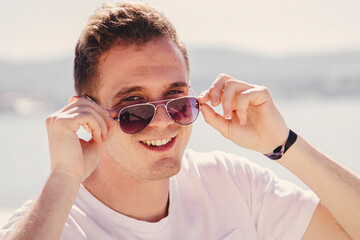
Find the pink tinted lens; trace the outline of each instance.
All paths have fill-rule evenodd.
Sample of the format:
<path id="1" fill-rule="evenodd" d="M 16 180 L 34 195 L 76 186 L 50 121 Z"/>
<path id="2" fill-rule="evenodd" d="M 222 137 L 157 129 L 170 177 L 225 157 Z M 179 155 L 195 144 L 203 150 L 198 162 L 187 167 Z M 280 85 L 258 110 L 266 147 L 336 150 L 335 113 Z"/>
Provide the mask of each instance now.
<path id="1" fill-rule="evenodd" d="M 121 129 L 125 132 L 131 134 L 137 133 L 141 131 L 147 127 L 150 123 L 155 113 L 155 106 L 148 104 L 141 104 L 127 107 L 121 110 L 119 114 L 119 121 Z M 167 110 L 172 119 L 177 123 L 181 125 L 187 125 L 193 123 L 196 119 L 199 113 L 199 104 L 198 100 L 194 97 L 185 97 L 183 98 L 175 99 L 168 102 L 166 111 Z"/>
<path id="2" fill-rule="evenodd" d="M 120 126 L 123 131 L 127 133 L 133 134 L 139 132 L 145 128 L 149 125 L 154 115 L 155 111 L 155 110 L 154 106 L 145 104 L 143 105 L 138 105 L 132 106 L 125 108 L 120 112 L 119 116 L 119 120 Z"/>
<path id="3" fill-rule="evenodd" d="M 181 98 L 170 101 L 167 106 L 167 110 L 172 119 L 177 123 L 183 125 L 187 125 L 193 123 L 196 119 L 199 113 L 199 104 L 198 100 L 194 97 L 183 97 L 185 98 Z"/>

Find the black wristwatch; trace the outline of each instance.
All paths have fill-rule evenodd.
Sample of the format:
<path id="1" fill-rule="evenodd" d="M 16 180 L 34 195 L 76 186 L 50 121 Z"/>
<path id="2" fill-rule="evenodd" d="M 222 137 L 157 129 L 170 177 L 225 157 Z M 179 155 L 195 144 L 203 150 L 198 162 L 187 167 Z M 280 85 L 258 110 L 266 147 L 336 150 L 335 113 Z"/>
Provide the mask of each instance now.
<path id="1" fill-rule="evenodd" d="M 287 139 L 285 144 L 279 146 L 273 150 L 273 153 L 267 154 L 264 155 L 273 160 L 277 160 L 281 158 L 285 153 L 295 142 L 297 138 L 297 134 L 291 130 L 289 131 L 289 135 Z"/>

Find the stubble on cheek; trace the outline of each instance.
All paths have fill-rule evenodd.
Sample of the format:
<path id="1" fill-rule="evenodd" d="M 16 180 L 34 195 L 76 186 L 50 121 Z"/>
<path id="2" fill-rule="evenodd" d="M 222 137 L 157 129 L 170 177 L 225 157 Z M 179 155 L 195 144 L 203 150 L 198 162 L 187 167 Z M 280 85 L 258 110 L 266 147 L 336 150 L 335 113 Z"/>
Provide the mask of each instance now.
<path id="1" fill-rule="evenodd" d="M 182 158 L 191 133 L 191 126 L 180 126 L 176 125 L 171 128 L 166 129 L 171 132 L 178 132 L 174 148 L 170 152 L 166 152 L 163 154 L 154 154 L 141 145 L 138 139 L 146 139 L 145 134 L 148 136 L 157 135 L 148 131 L 144 133 L 144 138 L 140 135 L 132 136 L 134 135 L 128 135 L 123 136 L 122 133 L 116 132 L 109 141 L 105 144 L 103 149 L 106 160 L 110 162 L 109 166 L 113 167 L 112 171 L 118 171 L 119 174 L 123 173 L 141 178 L 141 179 L 158 180 L 171 177 L 180 171 Z"/>
<path id="2" fill-rule="evenodd" d="M 168 178 L 175 175 L 176 174 L 180 171 L 181 167 L 181 159 L 175 158 L 167 158 L 159 160 L 158 160 L 154 165 L 147 169 L 150 171 L 145 175 L 147 175 L 149 180 L 158 180 Z"/>
<path id="3" fill-rule="evenodd" d="M 170 177 L 178 173 L 181 167 L 181 154 L 175 154 L 175 156 L 156 156 L 136 148 L 136 144 L 141 147 L 141 143 L 137 141 L 131 141 L 131 144 L 127 147 L 118 145 L 111 141 L 107 142 L 101 151 L 102 161 L 107 164 L 100 164 L 114 174 L 125 175 L 129 175 L 137 178 L 151 180 L 158 180 Z"/>

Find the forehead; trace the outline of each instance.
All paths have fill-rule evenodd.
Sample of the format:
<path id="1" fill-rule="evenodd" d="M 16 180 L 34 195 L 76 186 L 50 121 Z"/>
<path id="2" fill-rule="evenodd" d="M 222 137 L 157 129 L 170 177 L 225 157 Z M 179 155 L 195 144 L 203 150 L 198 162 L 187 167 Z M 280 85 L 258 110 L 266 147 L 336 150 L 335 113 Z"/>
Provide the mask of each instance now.
<path id="1" fill-rule="evenodd" d="M 186 65 L 184 57 L 176 45 L 172 41 L 164 39 L 157 39 L 149 42 L 142 46 L 131 45 L 126 47 L 120 46 L 116 46 L 111 49 L 100 57 L 99 59 L 97 72 L 100 89 L 109 87 L 113 88 L 128 87 L 135 84 L 139 84 L 149 82 L 156 84 L 156 80 L 162 81 L 163 84 L 166 84 L 165 78 L 168 81 L 188 81 L 188 76 L 189 72 Z"/>

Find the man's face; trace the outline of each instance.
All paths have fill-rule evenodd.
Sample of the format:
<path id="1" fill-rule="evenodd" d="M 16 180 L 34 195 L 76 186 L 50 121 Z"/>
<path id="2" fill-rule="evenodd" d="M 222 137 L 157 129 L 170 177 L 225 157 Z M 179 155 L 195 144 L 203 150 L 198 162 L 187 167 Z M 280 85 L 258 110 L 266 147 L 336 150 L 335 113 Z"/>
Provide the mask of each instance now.
<path id="1" fill-rule="evenodd" d="M 183 55 L 173 42 L 165 39 L 151 40 L 143 47 L 130 46 L 126 47 L 114 47 L 99 58 L 98 69 L 100 85 L 97 96 L 101 106 L 107 109 L 113 109 L 134 104 L 181 97 L 189 94 L 188 80 L 188 70 Z M 146 129 L 136 134 L 125 134 L 117 124 L 111 139 L 100 147 L 100 157 L 115 162 L 116 168 L 138 178 L 147 179 L 161 179 L 169 177 L 179 172 L 181 159 L 191 133 L 191 126 L 180 126 L 171 120 L 163 106 L 159 106 L 152 121 Z M 154 141 L 161 146 L 147 145 Z"/>

